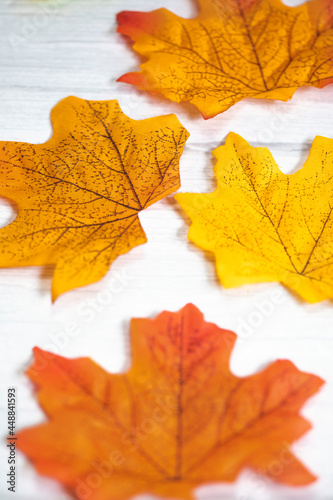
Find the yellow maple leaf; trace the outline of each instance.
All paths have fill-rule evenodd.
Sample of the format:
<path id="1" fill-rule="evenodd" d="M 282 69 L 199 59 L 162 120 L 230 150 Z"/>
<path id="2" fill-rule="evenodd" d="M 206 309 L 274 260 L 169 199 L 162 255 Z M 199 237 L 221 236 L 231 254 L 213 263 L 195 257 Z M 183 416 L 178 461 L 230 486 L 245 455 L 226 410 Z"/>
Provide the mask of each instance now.
<path id="1" fill-rule="evenodd" d="M 176 102 L 189 101 L 197 107 L 206 119 L 224 111 L 240 100 L 249 97 L 288 100 L 300 86 L 308 85 L 322 87 L 333 81 L 333 4 L 331 0 L 313 0 L 294 8 L 284 5 L 281 0 L 199 0 L 200 13 L 195 19 L 184 19 L 162 8 L 149 13 L 123 12 L 118 15 L 119 32 L 128 36 L 135 42 L 134 50 L 149 60 L 140 66 L 143 71 L 124 74 L 119 80 L 133 84 L 152 93 L 159 93 Z"/>
<path id="2" fill-rule="evenodd" d="M 124 115 L 116 101 L 88 101 L 70 96 L 54 107 L 51 114 L 54 130 L 52 138 L 44 144 L 34 144 L 11 142 L 0 142 L 0 170 L 1 182 L 0 195 L 14 201 L 18 207 L 18 216 L 12 224 L 0 230 L 0 267 L 32 266 L 50 264 L 56 264 L 52 288 L 53 298 L 68 290 L 95 282 L 104 276 L 113 260 L 133 247 L 147 241 L 139 220 L 139 212 L 179 188 L 179 159 L 188 134 L 174 115 L 165 116 L 136 121 Z"/>
<path id="3" fill-rule="evenodd" d="M 216 190 L 210 194 L 186 193 L 176 195 L 177 201 L 192 221 L 188 238 L 200 247 L 215 254 L 217 271 L 221 283 L 228 288 L 250 283 L 278 281 L 296 292 L 307 301 L 314 302 L 333 298 L 333 139 L 315 137 L 308 159 L 302 169 L 290 175 L 285 175 L 280 171 L 268 149 L 252 147 L 238 135 L 229 133 L 225 146 L 218 147 L 213 154 L 218 161 L 214 169 L 218 185 Z"/>

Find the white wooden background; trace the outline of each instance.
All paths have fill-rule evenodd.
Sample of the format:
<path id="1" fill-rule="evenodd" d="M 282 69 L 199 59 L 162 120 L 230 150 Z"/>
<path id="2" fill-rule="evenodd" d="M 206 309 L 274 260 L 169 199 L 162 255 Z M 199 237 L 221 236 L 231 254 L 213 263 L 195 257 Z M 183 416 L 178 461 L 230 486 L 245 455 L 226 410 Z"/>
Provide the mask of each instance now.
<path id="1" fill-rule="evenodd" d="M 293 447 L 295 452 L 320 479 L 308 488 L 292 489 L 261 481 L 245 471 L 234 485 L 221 485 L 198 490 L 198 498 L 211 500 L 333 500 L 333 304 L 326 302 L 312 306 L 302 302 L 278 285 L 268 284 L 224 290 L 217 280 L 213 261 L 187 240 L 188 226 L 171 197 L 152 206 L 140 216 L 149 241 L 118 259 L 106 277 L 97 284 L 68 293 L 52 305 L 50 296 L 51 270 L 36 268 L 0 269 L 1 386 L 0 411 L 0 500 L 64 500 L 69 498 L 55 482 L 38 476 L 22 455 L 19 460 L 18 491 L 15 495 L 6 491 L 7 451 L 5 447 L 7 386 L 18 387 L 18 426 L 22 428 L 43 421 L 44 417 L 34 398 L 32 389 L 23 372 L 31 361 L 31 348 L 36 345 L 70 357 L 89 355 L 108 370 L 116 372 L 123 369 L 129 362 L 128 326 L 130 317 L 152 317 L 164 310 L 176 311 L 187 302 L 193 302 L 204 312 L 206 319 L 242 334 L 241 323 L 255 317 L 262 321 L 244 338 L 238 341 L 232 357 L 232 370 L 239 375 L 251 374 L 277 358 L 289 358 L 301 369 L 318 374 L 327 381 L 326 386 L 306 404 L 302 412 L 315 427 Z M 174 112 L 191 134 L 181 161 L 182 191 L 211 191 L 214 187 L 211 151 L 223 142 L 229 130 L 239 133 L 253 145 L 265 145 L 269 147 L 284 172 L 292 172 L 302 166 L 315 135 L 333 137 L 333 86 L 320 90 L 308 88 L 300 89 L 289 103 L 253 100 L 243 101 L 216 118 L 205 122 L 190 105 L 177 105 L 157 97 L 152 97 L 116 80 L 121 75 L 136 68 L 138 59 L 125 41 L 115 30 L 115 14 L 122 10 L 150 10 L 163 6 L 182 16 L 196 15 L 195 1 L 182 0 L 0 0 L 0 140 L 43 142 L 51 135 L 49 116 L 51 108 L 61 99 L 69 95 L 90 99 L 118 99 L 124 112 L 133 118 L 139 119 Z M 281 304 L 274 306 L 266 318 L 260 312 L 260 305 L 278 288 L 282 293 Z M 0 223 L 4 225 L 15 217 L 9 205 L 1 200 Z M 80 332 L 74 339 L 64 333 L 71 322 L 78 325 Z M 105 292 L 114 283 L 119 290 L 106 305 Z M 125 277 L 124 283 L 119 282 L 116 271 Z M 295 5 L 297 0 L 289 0 L 289 5 Z"/>

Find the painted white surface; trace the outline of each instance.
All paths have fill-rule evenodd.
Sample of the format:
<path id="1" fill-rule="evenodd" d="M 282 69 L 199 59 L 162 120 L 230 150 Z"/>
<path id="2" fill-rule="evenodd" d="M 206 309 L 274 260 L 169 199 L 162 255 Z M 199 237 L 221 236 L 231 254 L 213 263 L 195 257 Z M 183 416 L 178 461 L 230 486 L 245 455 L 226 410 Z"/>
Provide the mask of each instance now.
<path id="1" fill-rule="evenodd" d="M 0 327 L 1 331 L 0 388 L 0 436 L 6 435 L 6 407 L 7 387 L 14 385 L 19 390 L 18 426 L 22 428 L 42 421 L 44 417 L 33 396 L 32 388 L 23 373 L 31 360 L 31 350 L 34 345 L 55 350 L 57 342 L 62 355 L 72 357 L 89 355 L 109 371 L 120 371 L 129 362 L 128 325 L 130 317 L 152 317 L 164 309 L 174 311 L 191 301 L 204 312 L 206 319 L 242 334 L 240 326 L 277 289 L 282 290 L 283 300 L 248 337 L 237 343 L 232 359 L 232 369 L 239 375 L 251 374 L 277 358 L 289 358 L 301 369 L 320 375 L 328 382 L 320 393 L 309 401 L 302 412 L 315 427 L 293 447 L 298 455 L 319 478 L 312 486 L 295 490 L 260 481 L 245 471 L 235 485 L 201 489 L 197 495 L 202 500 L 333 500 L 333 305 L 327 302 L 311 305 L 301 302 L 278 285 L 270 284 L 224 290 L 217 280 L 213 262 L 186 239 L 188 226 L 178 211 L 173 198 L 169 197 L 146 210 L 140 217 L 149 242 L 116 260 L 107 276 L 97 284 L 68 293 L 52 305 L 50 296 L 51 270 L 28 268 L 0 270 Z M 51 108 L 62 98 L 73 95 L 89 99 L 118 99 L 124 112 L 133 118 L 139 119 L 174 112 L 191 134 L 181 161 L 182 191 L 211 191 L 214 187 L 211 151 L 223 142 L 229 130 L 239 133 L 253 145 L 267 145 L 285 173 L 301 168 L 315 135 L 333 137 L 333 85 L 322 90 L 300 89 L 289 103 L 254 100 L 243 101 L 218 117 L 205 122 L 190 105 L 179 105 L 148 95 L 116 81 L 117 76 L 136 68 L 138 59 L 123 38 L 115 33 L 115 14 L 122 10 L 149 10 L 164 6 L 184 17 L 194 15 L 196 10 L 190 0 L 9 0 L 0 0 L 0 139 L 43 143 L 51 134 L 49 116 Z M 64 500 L 68 497 L 55 482 L 38 476 L 31 465 L 20 455 L 18 491 L 15 495 L 6 492 L 7 452 L 2 438 L 0 449 L 0 500 Z M 111 284 L 116 271 L 130 278 L 109 305 L 101 305 L 102 294 Z M 0 223 L 4 224 L 13 218 L 10 206 L 0 201 Z M 80 327 L 80 334 L 71 339 L 61 334 L 72 321 Z"/>

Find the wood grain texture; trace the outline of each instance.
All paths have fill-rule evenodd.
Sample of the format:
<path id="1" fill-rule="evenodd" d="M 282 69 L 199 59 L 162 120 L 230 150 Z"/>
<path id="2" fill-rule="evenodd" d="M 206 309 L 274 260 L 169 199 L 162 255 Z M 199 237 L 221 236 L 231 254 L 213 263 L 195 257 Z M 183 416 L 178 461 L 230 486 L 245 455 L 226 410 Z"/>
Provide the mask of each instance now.
<path id="1" fill-rule="evenodd" d="M 232 357 L 232 369 L 238 376 L 252 373 L 277 358 L 289 358 L 302 370 L 313 372 L 328 381 L 322 391 L 306 405 L 303 414 L 315 427 L 293 447 L 295 452 L 320 479 L 308 488 L 297 490 L 276 486 L 254 477 L 250 472 L 243 473 L 235 485 L 221 485 L 199 490 L 198 497 L 203 500 L 332 500 L 333 421 L 333 304 L 326 302 L 315 305 L 305 304 L 276 284 L 246 286 L 239 289 L 225 290 L 219 285 L 212 260 L 187 240 L 188 227 L 172 197 L 149 208 L 140 218 L 148 238 L 148 244 L 136 248 L 113 264 L 107 276 L 97 284 L 65 294 L 52 307 L 50 289 L 51 269 L 25 268 L 0 270 L 0 332 L 2 344 L 0 366 L 0 434 L 6 433 L 6 392 L 9 385 L 18 386 L 18 424 L 20 428 L 42 421 L 44 417 L 33 397 L 33 390 L 23 373 L 31 359 L 31 350 L 34 345 L 71 357 L 88 354 L 107 369 L 116 372 L 129 365 L 128 323 L 131 317 L 152 317 L 164 309 L 176 311 L 189 301 L 200 307 L 208 321 L 216 322 L 220 327 L 234 330 L 241 336 Z M 188 0 L 0 0 L 0 140 L 15 140 L 42 143 L 51 136 L 50 109 L 61 99 L 69 95 L 90 99 L 118 99 L 122 110 L 132 118 L 139 119 L 174 112 L 191 134 L 180 164 L 182 185 L 181 191 L 208 191 L 214 188 L 211 151 L 223 142 L 230 130 L 240 134 L 254 146 L 263 145 L 269 147 L 285 174 L 300 168 L 307 156 L 314 137 L 320 135 L 333 138 L 332 105 L 333 85 L 321 90 L 308 88 L 300 89 L 289 103 L 246 100 L 206 123 L 190 105 L 179 105 L 141 92 L 115 80 L 123 73 L 135 70 L 139 62 L 126 40 L 115 32 L 115 14 L 122 10 L 150 10 L 163 6 L 182 16 L 195 15 L 195 6 Z M 39 477 L 24 458 L 20 456 L 17 500 L 67 500 L 68 496 L 53 481 Z M 0 499 L 7 500 L 14 498 L 7 490 L 5 475 L 7 451 L 3 442 L 0 448 Z M 0 221 L 3 225 L 14 217 L 11 205 L 1 200 Z M 273 302 L 274 292 L 280 292 L 279 304 Z"/>

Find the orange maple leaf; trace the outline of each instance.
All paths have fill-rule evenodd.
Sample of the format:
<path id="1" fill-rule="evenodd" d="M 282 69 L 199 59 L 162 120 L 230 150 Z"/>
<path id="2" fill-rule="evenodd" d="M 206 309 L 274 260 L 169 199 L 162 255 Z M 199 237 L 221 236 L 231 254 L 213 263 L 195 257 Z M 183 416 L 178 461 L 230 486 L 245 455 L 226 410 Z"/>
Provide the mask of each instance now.
<path id="1" fill-rule="evenodd" d="M 0 172 L 1 180 L 0 195 L 14 201 L 18 207 L 18 216 L 12 224 L 0 230 L 0 267 L 6 267 L 56 264 L 52 288 L 53 298 L 68 290 L 95 282 L 104 276 L 113 260 L 133 247 L 147 241 L 139 220 L 139 212 L 179 188 L 179 159 L 188 134 L 174 115 L 163 116 L 140 121 L 132 120 L 122 113 L 117 101 L 88 101 L 69 96 L 53 108 L 51 115 L 54 127 L 54 133 L 51 139 L 44 144 L 34 144 L 11 142 L 0 142 Z"/>
<path id="2" fill-rule="evenodd" d="M 229 367 L 229 360 L 236 338 L 235 334 L 204 321 L 203 316 L 195 306 L 189 304 L 177 313 L 163 312 L 155 319 L 133 319 L 131 326 L 133 364 L 124 374 L 109 374 L 87 357 L 71 360 L 35 348 L 35 361 L 28 371 L 28 377 L 37 384 L 39 401 L 49 418 L 48 422 L 19 432 L 17 441 L 20 448 L 33 462 L 39 473 L 56 478 L 81 500 L 123 500 L 143 492 L 170 498 L 192 499 L 194 488 L 205 483 L 220 481 L 233 481 L 244 467 L 258 470 L 280 483 L 291 485 L 306 485 L 316 479 L 290 451 L 289 444 L 304 434 L 312 426 L 298 413 L 304 402 L 319 389 L 323 382 L 319 377 L 299 371 L 291 362 L 284 360 L 276 361 L 257 374 L 241 378 L 231 374 Z"/>
<path id="3" fill-rule="evenodd" d="M 206 119 L 224 111 L 237 102 L 248 97 L 288 100 L 300 86 L 309 85 L 321 88 L 333 81 L 333 5 L 331 0 L 313 0 L 294 8 L 284 5 L 281 0 L 199 0 L 200 13 L 195 19 L 183 19 L 165 9 L 156 10 L 149 13 L 133 12 L 121 12 L 118 16 L 119 32 L 128 36 L 135 42 L 134 49 L 149 60 L 140 66 L 143 71 L 124 74 L 119 80 L 136 86 L 152 93 L 159 93 L 176 102 L 189 101 L 197 107 Z"/>

